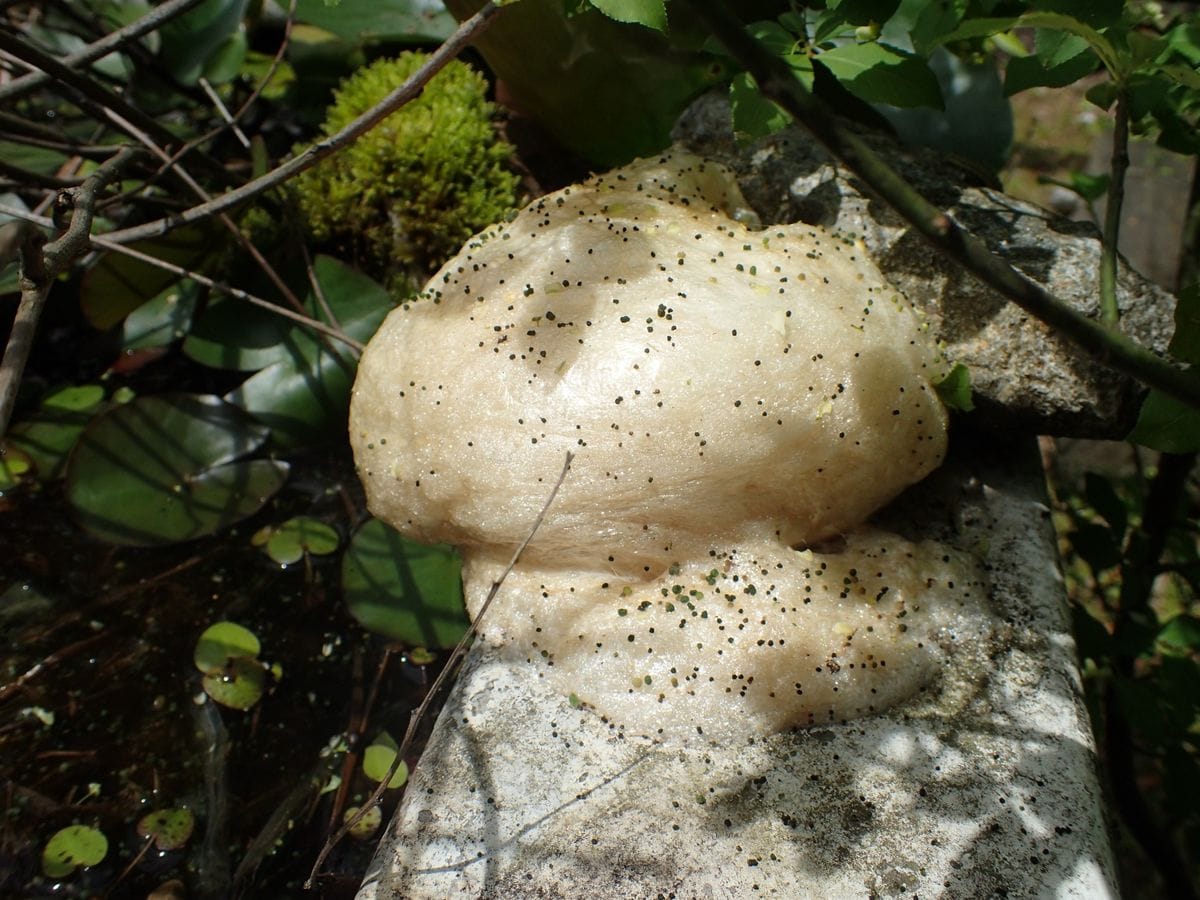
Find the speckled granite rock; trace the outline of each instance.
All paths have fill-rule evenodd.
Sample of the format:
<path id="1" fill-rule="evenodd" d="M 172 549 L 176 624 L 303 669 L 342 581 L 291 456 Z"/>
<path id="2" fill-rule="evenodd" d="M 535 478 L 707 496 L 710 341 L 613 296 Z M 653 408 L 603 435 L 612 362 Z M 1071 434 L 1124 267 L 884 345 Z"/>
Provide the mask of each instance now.
<path id="1" fill-rule="evenodd" d="M 926 312 L 952 357 L 970 367 L 981 419 L 999 429 L 1069 436 L 1120 439 L 1133 426 L 1142 392 L 1135 382 L 1096 363 L 937 252 L 889 208 L 864 194 L 861 183 L 802 131 L 793 128 L 740 149 L 733 141 L 726 98 L 710 93 L 696 102 L 676 126 L 675 139 L 696 151 L 724 162 L 737 171 L 744 195 L 766 224 L 799 221 L 820 224 L 862 237 L 885 275 Z M 898 148 L 884 138 L 869 134 L 867 139 L 927 197 L 1024 273 L 1086 314 L 1098 314 L 1099 233 L 1089 224 L 1071 221 L 988 188 L 969 186 L 978 180 L 937 154 Z M 1173 327 L 1174 298 L 1123 264 L 1118 278 L 1123 329 L 1142 344 L 1164 353 Z"/>
<path id="2" fill-rule="evenodd" d="M 993 607 L 1003 624 L 981 653 L 956 655 L 937 685 L 908 704 L 876 717 L 746 742 L 659 743 L 631 736 L 548 690 L 534 666 L 509 664 L 481 644 L 471 654 L 359 895 L 359 900 L 438 898 L 722 898 L 1055 897 L 1091 900 L 1117 896 L 1100 792 L 1036 452 L 1031 441 L 1001 447 L 988 437 L 959 450 L 946 466 L 883 513 L 880 523 L 914 538 L 934 537 L 979 555 L 989 569 Z"/>

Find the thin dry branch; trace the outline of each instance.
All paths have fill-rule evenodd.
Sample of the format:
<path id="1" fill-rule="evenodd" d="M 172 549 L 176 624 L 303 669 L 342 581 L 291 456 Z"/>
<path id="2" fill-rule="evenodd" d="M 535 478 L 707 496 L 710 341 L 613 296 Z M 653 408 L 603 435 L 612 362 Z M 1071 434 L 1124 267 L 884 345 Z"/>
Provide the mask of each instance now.
<path id="1" fill-rule="evenodd" d="M 98 196 L 141 151 L 136 148 L 127 147 L 121 149 L 92 173 L 76 190 L 63 192 L 63 197 L 70 196 L 73 206 L 70 222 L 64 233 L 47 245 L 39 232 L 29 231 L 23 243 L 21 255 L 21 297 L 3 358 L 0 362 L 0 436 L 6 434 L 22 376 L 31 351 L 38 322 L 53 283 L 88 246 L 95 205 Z M 16 217 L 28 220 L 28 215 L 21 214 Z"/>
<path id="2" fill-rule="evenodd" d="M 62 58 L 61 63 L 70 68 L 81 68 L 117 49 L 129 41 L 134 40 L 160 27 L 167 22 L 199 4 L 202 0 L 169 0 L 139 19 L 110 33 L 79 50 Z M 5 103 L 31 92 L 51 79 L 51 75 L 44 71 L 29 73 L 0 86 L 0 103 Z"/>
<path id="3" fill-rule="evenodd" d="M 502 9 L 493 2 L 488 2 L 474 16 L 462 23 L 453 35 L 444 42 L 412 76 L 380 102 L 336 134 L 315 143 L 301 153 L 272 170 L 244 185 L 177 215 L 111 232 L 107 236 L 111 242 L 127 243 L 163 235 L 174 229 L 231 209 L 264 192 L 280 185 L 348 145 L 406 103 L 419 95 L 429 80 L 490 24 L 492 20 Z"/>
<path id="4" fill-rule="evenodd" d="M 103 250 L 123 255 L 179 276 L 188 278 L 203 286 L 251 304 L 323 334 L 347 346 L 356 354 L 360 354 L 364 348 L 363 344 L 333 326 L 281 306 L 243 290 L 121 244 L 112 243 L 102 236 L 90 236 L 89 243 L 90 249 Z M 0 203 L 0 214 L 8 215 L 47 228 L 53 227 L 52 220 Z"/>
<path id="5" fill-rule="evenodd" d="M 341 839 L 356 825 L 367 812 L 378 804 L 385 790 L 409 751 L 418 728 L 443 686 L 447 682 L 472 642 L 484 617 L 505 581 L 538 531 L 565 480 L 574 457 L 573 453 L 568 451 L 556 482 L 526 536 L 516 550 L 507 566 L 491 587 L 476 616 L 458 643 L 417 709 L 412 712 L 404 735 L 391 765 L 370 796 L 360 807 L 357 813 L 327 840 L 316 860 L 305 884 L 305 890 L 311 889 L 327 856 Z"/>

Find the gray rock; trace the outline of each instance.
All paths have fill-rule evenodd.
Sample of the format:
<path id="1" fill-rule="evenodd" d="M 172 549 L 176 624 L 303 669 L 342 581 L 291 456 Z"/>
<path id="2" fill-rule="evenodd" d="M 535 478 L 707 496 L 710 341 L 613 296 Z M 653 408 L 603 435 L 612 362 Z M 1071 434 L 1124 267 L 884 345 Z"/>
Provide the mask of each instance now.
<path id="1" fill-rule="evenodd" d="M 862 238 L 886 276 L 926 313 L 951 358 L 970 368 L 980 420 L 992 428 L 1056 435 L 1120 439 L 1132 428 L 1144 390 L 1131 379 L 1100 364 L 939 253 L 803 131 L 795 127 L 740 148 L 734 141 L 726 97 L 710 93 L 696 102 L 680 120 L 673 135 L 678 142 L 729 165 L 737 174 L 746 198 L 766 225 L 800 221 L 819 224 Z M 1098 315 L 1099 234 L 1092 225 L 1069 220 L 979 184 L 979 178 L 934 153 L 899 146 L 877 133 L 862 135 L 926 197 L 1026 275 L 1088 316 Z M 1174 298 L 1121 262 L 1118 283 L 1122 330 L 1145 346 L 1164 354 L 1173 328 Z"/>

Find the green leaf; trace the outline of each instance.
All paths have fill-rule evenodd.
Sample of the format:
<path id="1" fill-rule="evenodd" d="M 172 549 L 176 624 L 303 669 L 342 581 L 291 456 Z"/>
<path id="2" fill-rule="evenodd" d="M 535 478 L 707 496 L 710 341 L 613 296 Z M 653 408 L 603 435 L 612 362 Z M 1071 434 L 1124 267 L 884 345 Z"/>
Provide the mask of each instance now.
<path id="1" fill-rule="evenodd" d="M 355 825 L 351 827 L 348 833 L 351 837 L 357 840 L 367 840 L 374 836 L 382 824 L 382 813 L 381 808 L 377 805 L 364 812 Z M 343 823 L 350 822 L 361 808 L 357 806 L 349 806 L 343 816 Z"/>
<path id="2" fill-rule="evenodd" d="M 831 10 L 835 10 L 847 22 L 852 25 L 864 25 L 873 22 L 879 24 L 883 23 L 890 19 L 900 5 L 899 0 L 830 0 L 828 5 Z"/>
<path id="3" fill-rule="evenodd" d="M 46 481 L 60 477 L 68 455 L 86 426 L 105 399 L 105 389 L 99 385 L 84 385 L 64 387 L 53 391 L 43 399 L 38 409 L 15 424 L 9 432 L 8 439 L 13 448 L 22 451 L 33 464 L 39 480 Z"/>
<path id="4" fill-rule="evenodd" d="M 106 330 L 120 323 L 129 313 L 158 296 L 180 280 L 180 276 L 139 260 L 110 253 L 84 275 L 80 289 L 80 303 L 84 314 L 92 325 L 101 330 Z M 223 248 L 227 234 L 215 231 L 219 225 L 211 221 L 181 228 L 164 237 L 133 243 L 130 248 L 189 270 L 197 270 Z"/>
<path id="5" fill-rule="evenodd" d="M 1152 390 L 1142 405 L 1137 422 L 1125 440 L 1164 452 L 1183 453 L 1200 450 L 1200 411 L 1174 398 L 1156 390 Z"/>
<path id="6" fill-rule="evenodd" d="M 342 0 L 334 4 L 326 0 L 297 0 L 296 21 L 321 28 L 353 44 L 413 43 L 417 44 L 440 43 L 453 33 L 457 25 L 452 15 L 436 4 L 414 0 Z"/>
<path id="7" fill-rule="evenodd" d="M 1169 352 L 1177 359 L 1190 364 L 1200 363 L 1200 281 L 1194 281 L 1178 292 L 1174 318 L 1175 329 L 1169 345 Z"/>
<path id="8" fill-rule="evenodd" d="M 943 109 L 943 99 L 937 79 L 926 61 L 915 56 L 888 47 L 878 42 L 860 44 L 843 44 L 821 53 L 816 59 L 829 69 L 849 91 L 868 103 L 883 103 L 899 107 L 915 107 L 922 106 Z"/>
<path id="9" fill-rule="evenodd" d="M 182 848 L 190 838 L 194 830 L 195 817 L 191 810 L 184 808 L 169 808 L 150 812 L 139 819 L 136 832 L 144 839 L 152 839 L 160 851 L 168 851 Z"/>
<path id="10" fill-rule="evenodd" d="M 239 711 L 247 711 L 257 704 L 264 692 L 266 673 L 260 662 L 242 656 L 231 660 L 221 673 L 206 674 L 202 679 L 202 685 L 206 694 L 219 704 Z"/>
<path id="11" fill-rule="evenodd" d="M 1160 631 L 1157 637 L 1157 641 L 1163 652 L 1178 656 L 1187 655 L 1200 650 L 1200 619 L 1190 615 L 1182 614 L 1171 619 Z"/>
<path id="12" fill-rule="evenodd" d="M 609 17 L 619 22 L 639 24 L 660 32 L 666 32 L 667 24 L 665 5 L 663 0 L 590 0 L 593 6 Z"/>
<path id="13" fill-rule="evenodd" d="M 196 282 L 186 279 L 173 284 L 156 297 L 134 310 L 126 317 L 122 327 L 122 349 L 129 350 L 166 346 L 185 336 L 190 328 L 199 293 Z"/>
<path id="14" fill-rule="evenodd" d="M 0 494 L 16 486 L 27 475 L 33 471 L 33 463 L 29 456 L 15 447 L 0 443 Z"/>
<path id="15" fill-rule="evenodd" d="M 730 96 L 734 131 L 740 140 L 751 140 L 778 132 L 791 123 L 790 115 L 774 103 L 761 95 L 750 73 L 740 73 L 733 78 L 730 88 Z"/>
<path id="16" fill-rule="evenodd" d="M 455 645 L 469 625 L 463 605 L 460 560 L 450 547 L 443 546 L 424 546 L 408 540 L 380 520 L 370 519 L 354 535 L 343 559 L 342 588 L 349 611 L 365 628 L 411 645 L 447 648 Z"/>
<path id="17" fill-rule="evenodd" d="M 1083 53 L 1087 52 L 1089 48 L 1087 40 L 1080 36 L 1052 29 L 1039 28 L 1035 30 L 1035 55 L 1044 67 L 1051 68 L 1066 62 Z"/>
<path id="18" fill-rule="evenodd" d="M 281 342 L 268 350 L 276 360 L 227 395 L 227 399 L 271 426 L 275 441 L 291 447 L 328 439 L 332 434 L 340 433 L 348 407 L 349 397 L 357 362 L 347 346 L 330 337 L 318 337 L 305 327 L 293 325 Z M 394 305 L 388 292 L 369 277 L 330 257 L 320 255 L 314 262 L 314 274 L 342 332 L 365 344 Z M 315 293 L 311 290 L 304 304 L 314 319 L 329 322 Z"/>
<path id="19" fill-rule="evenodd" d="M 245 627 L 231 621 L 221 621 L 209 626 L 198 638 L 194 652 L 194 662 L 200 673 L 213 674 L 222 671 L 231 660 L 241 658 L 256 659 L 261 651 L 261 645 L 257 636 Z"/>
<path id="20" fill-rule="evenodd" d="M 943 404 L 949 409 L 968 412 L 974 409 L 972 394 L 971 379 L 969 369 L 961 363 L 956 363 L 944 377 L 934 385 L 936 391 Z"/>
<path id="21" fill-rule="evenodd" d="M 162 42 L 160 61 L 176 79 L 186 85 L 196 84 L 208 65 L 221 51 L 228 40 L 240 27 L 245 14 L 248 0 L 205 0 L 200 5 L 165 24 L 160 31 Z"/>
<path id="22" fill-rule="evenodd" d="M 363 771 L 373 782 L 382 782 L 396 758 L 398 748 L 394 740 L 387 732 L 383 732 L 373 743 L 366 748 L 363 758 Z M 402 761 L 388 783 L 389 790 L 401 787 L 408 781 L 408 768 L 406 763 Z"/>
<path id="23" fill-rule="evenodd" d="M 139 398 L 96 417 L 85 430 L 67 466 L 66 495 L 81 523 L 95 534 L 114 543 L 147 546 L 184 541 L 212 533 L 255 513 L 282 485 L 289 471 L 286 462 L 239 459 L 262 445 L 270 432 L 237 408 L 210 395 L 172 394 Z"/>
<path id="24" fill-rule="evenodd" d="M 60 830 L 53 835 L 43 850 L 41 862 L 43 872 L 48 878 L 57 879 L 68 876 L 79 867 L 87 867 L 96 865 L 104 859 L 108 851 L 108 841 L 104 834 L 96 828 L 82 825 L 71 825 Z"/>
<path id="25" fill-rule="evenodd" d="M 1005 94 L 1010 96 L 1033 87 L 1063 87 L 1069 85 L 1090 74 L 1097 68 L 1100 60 L 1089 50 L 1047 68 L 1038 57 L 1034 56 L 1010 60 L 1005 70 Z"/>
<path id="26" fill-rule="evenodd" d="M 340 539 L 336 530 L 321 521 L 305 516 L 297 516 L 287 521 L 271 532 L 264 549 L 274 561 L 285 566 L 297 562 L 307 554 L 318 555 L 327 555 L 334 552 L 339 546 Z"/>
<path id="27" fill-rule="evenodd" d="M 1091 202 L 1098 200 L 1107 193 L 1110 183 L 1110 178 L 1109 174 L 1091 175 L 1080 172 L 1070 172 L 1070 187 L 1085 200 Z"/>

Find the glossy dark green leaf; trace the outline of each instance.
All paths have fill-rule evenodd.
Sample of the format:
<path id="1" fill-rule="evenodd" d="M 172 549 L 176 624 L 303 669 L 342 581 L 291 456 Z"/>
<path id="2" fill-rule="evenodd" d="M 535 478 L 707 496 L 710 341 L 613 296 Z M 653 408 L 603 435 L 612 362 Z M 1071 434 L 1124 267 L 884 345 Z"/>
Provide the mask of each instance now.
<path id="1" fill-rule="evenodd" d="M 180 276 L 139 260 L 116 254 L 108 254 L 85 274 L 80 289 L 80 303 L 85 316 L 97 329 L 106 330 L 118 324 L 131 312 L 159 295 L 180 280 Z M 216 231 L 219 226 L 211 221 L 181 228 L 164 237 L 137 242 L 130 245 L 133 249 L 189 270 L 196 270 L 222 248 L 227 235 Z"/>
<path id="2" fill-rule="evenodd" d="M 265 443 L 269 430 L 220 398 L 205 395 L 173 394 L 140 398 L 97 417 L 85 430 L 67 467 L 67 496 L 80 522 L 97 535 L 116 543 L 149 546 L 186 540 L 210 534 L 255 513 L 282 485 L 289 469 L 285 462 L 240 459 Z"/>
<path id="3" fill-rule="evenodd" d="M 164 25 L 160 32 L 162 44 L 159 60 L 177 80 L 188 85 L 195 84 L 204 72 L 207 65 L 222 49 L 230 37 L 238 31 L 246 12 L 248 0 L 205 0 L 201 4 Z"/>
<path id="4" fill-rule="evenodd" d="M 261 663 L 256 660 L 245 657 L 238 657 L 230 660 L 223 671 L 202 676 L 202 685 L 205 693 L 220 705 L 243 711 L 253 708 L 261 698 L 265 688 L 266 672 Z"/>
<path id="5" fill-rule="evenodd" d="M 349 611 L 365 628 L 411 645 L 445 648 L 454 646 L 469 625 L 462 600 L 461 562 L 453 550 L 445 546 L 424 546 L 408 540 L 381 521 L 372 518 L 355 533 L 343 559 L 342 589 Z"/>
<path id="6" fill-rule="evenodd" d="M 342 432 L 357 361 L 344 344 L 326 336 L 318 336 L 302 326 L 292 326 L 281 342 L 270 350 L 277 359 L 229 394 L 226 398 L 271 426 L 275 442 L 292 446 L 319 442 Z M 322 256 L 314 262 L 314 272 L 341 331 L 362 342 L 368 340 L 393 306 L 391 298 L 381 286 L 363 274 L 331 258 Z M 328 321 L 316 296 L 311 292 L 305 306 L 314 318 Z"/>
<path id="7" fill-rule="evenodd" d="M 438 5 L 418 0 L 340 0 L 336 4 L 323 0 L 297 0 L 296 21 L 321 28 L 351 43 L 439 43 L 453 33 L 457 24 L 452 16 Z"/>
<path id="8" fill-rule="evenodd" d="M 174 284 L 156 297 L 130 313 L 122 324 L 122 348 L 128 350 L 166 346 L 185 336 L 190 328 L 199 293 L 197 284 L 189 278 Z"/>
<path id="9" fill-rule="evenodd" d="M 872 22 L 881 24 L 888 20 L 897 10 L 900 5 L 899 0 L 839 0 L 831 0 L 828 5 L 830 9 L 835 9 L 847 23 L 854 25 L 864 25 Z"/>
<path id="10" fill-rule="evenodd" d="M 844 44 L 821 53 L 817 59 L 828 68 L 851 93 L 869 103 L 884 103 L 899 107 L 922 107 L 943 108 L 943 99 L 937 79 L 925 60 L 913 55 L 900 52 L 877 42 Z"/>
<path id="11" fill-rule="evenodd" d="M 38 409 L 20 420 L 11 429 L 7 438 L 14 448 L 24 452 L 35 467 L 38 478 L 43 481 L 57 478 L 61 475 L 68 455 L 86 426 L 105 399 L 105 389 L 99 385 L 84 384 L 56 389 L 43 399 Z"/>

